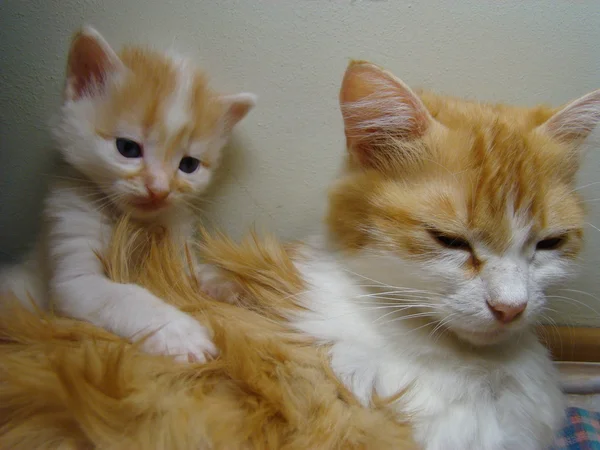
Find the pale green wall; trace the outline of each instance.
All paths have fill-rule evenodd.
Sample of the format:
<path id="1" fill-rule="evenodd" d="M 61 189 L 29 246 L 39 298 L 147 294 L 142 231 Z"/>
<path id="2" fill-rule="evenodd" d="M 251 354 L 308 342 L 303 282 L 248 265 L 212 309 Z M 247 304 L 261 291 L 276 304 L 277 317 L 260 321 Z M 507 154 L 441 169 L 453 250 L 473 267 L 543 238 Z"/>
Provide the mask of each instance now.
<path id="1" fill-rule="evenodd" d="M 421 85 L 458 95 L 527 104 L 544 101 L 558 104 L 600 87 L 600 5 L 599 1 L 427 1 L 229 0 L 1 0 L 0 5 L 0 65 L 2 84 L 0 88 L 0 250 L 11 255 L 30 241 L 40 189 L 50 156 L 46 124 L 59 103 L 65 55 L 70 35 L 83 21 L 96 26 L 115 47 L 130 40 L 165 48 L 172 46 L 198 59 L 214 77 L 217 86 L 231 90 L 254 90 L 260 97 L 259 106 L 240 127 L 223 171 L 223 179 L 208 208 L 211 220 L 237 236 L 253 223 L 286 237 L 302 237 L 317 226 L 323 209 L 325 188 L 338 167 L 343 150 L 343 134 L 337 104 L 337 91 L 348 57 L 365 58 L 386 66 L 410 84 Z M 589 226 L 584 269 L 574 288 L 600 295 L 596 268 L 600 259 L 600 233 Z M 582 185 L 600 180 L 600 147 L 590 153 Z M 574 312 L 565 304 L 557 303 L 555 308 L 571 312 L 571 316 L 559 315 L 564 322 L 584 316 L 600 324 L 589 310 Z M 590 202 L 590 222 L 600 227 L 599 202 Z M 582 190 L 589 199 L 600 199 L 600 184 Z M 577 299 L 600 311 L 600 302 L 582 294 Z"/>

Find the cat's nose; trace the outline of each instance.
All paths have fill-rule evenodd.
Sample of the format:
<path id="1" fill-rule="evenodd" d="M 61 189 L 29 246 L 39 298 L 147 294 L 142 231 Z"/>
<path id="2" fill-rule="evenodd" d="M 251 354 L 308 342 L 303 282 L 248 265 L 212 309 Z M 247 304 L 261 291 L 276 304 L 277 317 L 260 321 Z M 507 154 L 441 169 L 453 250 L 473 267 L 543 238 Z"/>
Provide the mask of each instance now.
<path id="1" fill-rule="evenodd" d="M 488 301 L 487 304 L 490 310 L 493 314 L 496 319 L 504 324 L 507 324 L 515 320 L 520 317 L 526 308 L 527 302 L 518 303 L 509 305 L 492 301 Z"/>
<path id="2" fill-rule="evenodd" d="M 162 201 L 166 199 L 169 196 L 170 192 L 169 190 L 151 189 L 150 187 L 146 186 L 149 198 L 154 201 Z"/>

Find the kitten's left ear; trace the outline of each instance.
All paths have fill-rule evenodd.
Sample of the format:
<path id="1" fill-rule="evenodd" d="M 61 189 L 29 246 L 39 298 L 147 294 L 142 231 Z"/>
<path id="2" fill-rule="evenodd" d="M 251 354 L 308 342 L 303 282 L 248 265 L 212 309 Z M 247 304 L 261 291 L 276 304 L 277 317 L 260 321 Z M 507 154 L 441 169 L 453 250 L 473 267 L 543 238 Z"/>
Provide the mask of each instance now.
<path id="1" fill-rule="evenodd" d="M 124 66 L 120 59 L 98 31 L 89 26 L 85 26 L 73 36 L 69 52 L 67 66 L 67 77 L 65 89 L 65 97 L 69 100 L 75 100 L 94 93 L 96 89 L 104 87 L 110 75 L 119 71 L 124 70 Z"/>
<path id="2" fill-rule="evenodd" d="M 540 126 L 541 131 L 549 134 L 560 141 L 578 146 L 591 133 L 600 121 L 600 90 L 596 90 L 570 103 L 552 116 L 550 119 Z"/>
<path id="3" fill-rule="evenodd" d="M 224 127 L 224 133 L 230 133 L 234 126 L 244 118 L 255 105 L 257 100 L 257 96 L 250 93 L 239 93 L 239 94 L 219 96 L 219 100 L 224 107 L 223 119 Z"/>

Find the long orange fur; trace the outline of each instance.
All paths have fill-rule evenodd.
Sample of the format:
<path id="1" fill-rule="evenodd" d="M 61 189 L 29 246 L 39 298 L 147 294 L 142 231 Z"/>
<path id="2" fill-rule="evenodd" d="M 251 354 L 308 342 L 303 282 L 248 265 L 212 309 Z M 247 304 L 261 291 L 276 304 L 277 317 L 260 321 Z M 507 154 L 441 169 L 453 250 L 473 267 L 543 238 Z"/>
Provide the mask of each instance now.
<path id="1" fill-rule="evenodd" d="M 140 283 L 211 327 L 222 356 L 205 364 L 176 365 L 170 358 L 145 354 L 112 334 L 83 322 L 41 314 L 37 315 L 18 307 L 0 318 L 0 449 L 64 448 L 157 449 L 413 449 L 409 426 L 400 424 L 383 406 L 364 409 L 334 378 L 321 351 L 304 338 L 287 328 L 281 313 L 295 305 L 289 299 L 302 289 L 302 283 L 292 267 L 288 250 L 272 238 L 260 240 L 252 235 L 239 246 L 223 237 L 207 238 L 204 248 L 206 257 L 243 283 L 246 292 L 244 305 L 231 305 L 210 300 L 199 293 L 194 280 L 187 277 L 181 252 L 161 230 L 143 230 L 125 219 L 116 230 L 110 251 L 102 256 L 108 275 L 116 281 Z"/>

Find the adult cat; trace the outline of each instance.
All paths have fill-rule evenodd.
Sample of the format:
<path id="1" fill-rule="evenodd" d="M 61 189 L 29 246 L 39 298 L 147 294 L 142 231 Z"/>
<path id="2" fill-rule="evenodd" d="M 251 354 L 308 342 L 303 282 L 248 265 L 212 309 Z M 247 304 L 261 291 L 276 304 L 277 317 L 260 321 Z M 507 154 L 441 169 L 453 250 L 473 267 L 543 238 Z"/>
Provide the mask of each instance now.
<path id="1" fill-rule="evenodd" d="M 573 180 L 581 162 L 580 145 L 600 119 L 600 91 L 595 91 L 558 110 L 542 107 L 530 109 L 477 103 L 412 90 L 387 71 L 367 62 L 352 62 L 345 73 L 340 96 L 349 156 L 346 168 L 331 190 L 327 222 L 328 234 L 321 248 L 305 248 L 295 261 L 308 290 L 297 300 L 305 309 L 290 316 L 294 326 L 330 346 L 331 365 L 338 378 L 367 406 L 375 397 L 392 399 L 395 411 L 411 420 L 417 441 L 427 450 L 530 450 L 547 448 L 563 419 L 563 399 L 549 355 L 530 329 L 545 307 L 545 290 L 570 275 L 583 240 L 584 210 Z"/>

